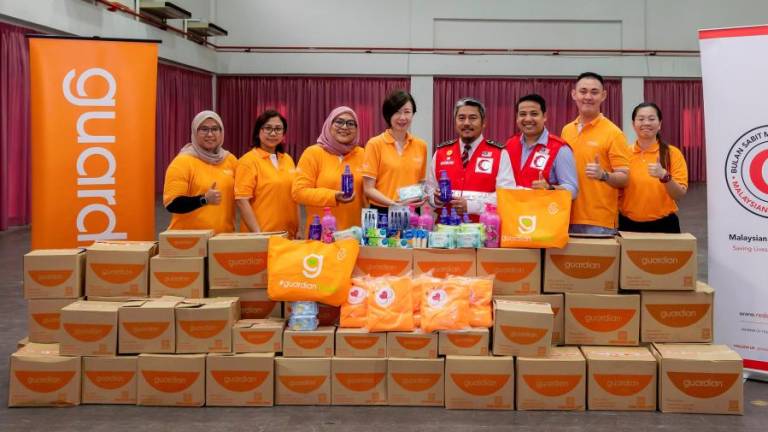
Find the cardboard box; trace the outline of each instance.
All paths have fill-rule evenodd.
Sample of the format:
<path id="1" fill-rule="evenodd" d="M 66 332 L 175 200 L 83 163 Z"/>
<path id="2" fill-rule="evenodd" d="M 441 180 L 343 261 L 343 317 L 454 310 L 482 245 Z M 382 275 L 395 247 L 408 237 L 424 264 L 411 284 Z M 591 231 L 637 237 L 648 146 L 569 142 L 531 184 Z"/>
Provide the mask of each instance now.
<path id="1" fill-rule="evenodd" d="M 588 369 L 588 410 L 649 411 L 656 411 L 657 361 L 646 347 L 585 347 L 581 348 L 587 361 Z"/>
<path id="2" fill-rule="evenodd" d="M 620 285 L 622 289 L 647 290 L 695 290 L 697 274 L 697 245 L 696 238 L 689 233 L 673 234 L 620 232 L 619 241 L 621 245 L 621 262 Z"/>
<path id="3" fill-rule="evenodd" d="M 137 357 L 132 356 L 114 357 L 83 357 L 82 370 L 82 404 L 126 404 L 135 405 L 137 400 Z"/>
<path id="4" fill-rule="evenodd" d="M 548 358 L 517 357 L 516 364 L 517 383 L 516 390 L 517 410 L 549 410 L 582 411 L 586 408 L 586 362 L 578 347 L 553 347 Z"/>
<path id="5" fill-rule="evenodd" d="M 390 358 L 387 361 L 387 382 L 388 404 L 394 406 L 444 406 L 444 358 L 427 359 Z"/>
<path id="6" fill-rule="evenodd" d="M 171 355 L 165 354 L 140 354 L 138 358 L 138 373 L 137 404 L 145 406 L 203 406 L 205 402 L 205 390 L 206 354 Z"/>
<path id="7" fill-rule="evenodd" d="M 711 343 L 713 336 L 713 312 L 714 290 L 703 282 L 697 282 L 697 289 L 693 291 L 662 292 L 654 291 L 641 291 L 641 342 L 702 343 Z"/>
<path id="8" fill-rule="evenodd" d="M 319 326 L 333 326 L 338 325 L 340 313 L 340 307 L 331 306 L 318 302 L 319 310 L 318 314 Z M 291 315 L 291 302 L 283 302 L 283 316 L 287 321 Z"/>
<path id="9" fill-rule="evenodd" d="M 564 294 L 556 294 L 523 295 L 509 296 L 500 296 L 495 298 L 507 300 L 546 303 L 550 304 L 554 315 L 554 321 L 552 337 L 552 345 L 564 345 Z"/>
<path id="10" fill-rule="evenodd" d="M 541 290 L 541 251 L 536 249 L 486 248 L 478 248 L 477 253 L 477 276 L 495 275 L 493 295 L 524 295 L 539 294 Z"/>
<path id="11" fill-rule="evenodd" d="M 382 358 L 386 357 L 387 337 L 386 333 L 370 333 L 363 329 L 355 328 L 337 328 L 335 338 L 335 355 L 339 357 L 358 358 Z"/>
<path id="12" fill-rule="evenodd" d="M 593 239 L 571 238 L 565 248 L 561 249 L 554 248 L 546 249 L 543 290 L 547 293 L 580 293 L 613 294 L 618 293 L 619 269 L 619 243 L 614 239 Z"/>
<path id="13" fill-rule="evenodd" d="M 247 353 L 245 354 L 208 354 L 206 361 L 206 406 L 274 406 L 274 353 Z"/>
<path id="14" fill-rule="evenodd" d="M 387 405 L 387 358 L 351 358 L 333 357 L 332 362 L 332 405 Z"/>
<path id="15" fill-rule="evenodd" d="M 176 353 L 185 353 L 232 352 L 232 326 L 239 318 L 239 304 L 236 298 L 220 297 L 222 298 L 190 299 L 178 304 L 175 311 L 176 317 Z"/>
<path id="16" fill-rule="evenodd" d="M 119 302 L 77 301 L 61 309 L 61 327 L 59 335 L 61 355 L 78 356 L 113 356 L 117 354 L 118 321 L 118 310 L 123 303 Z"/>
<path id="17" fill-rule="evenodd" d="M 208 248 L 208 239 L 214 235 L 214 230 L 167 230 L 159 234 L 159 255 L 163 257 L 206 257 Z"/>
<path id="18" fill-rule="evenodd" d="M 29 342 L 40 343 L 55 343 L 59 342 L 61 315 L 61 309 L 77 300 L 75 299 L 32 299 L 27 302 L 28 306 L 28 332 Z"/>
<path id="19" fill-rule="evenodd" d="M 636 346 L 639 342 L 640 312 L 639 314 L 640 295 L 608 295 L 586 294 L 565 294 L 565 344 L 570 345 L 599 345 Z"/>
<path id="20" fill-rule="evenodd" d="M 174 258 L 155 256 L 150 261 L 150 296 L 154 298 L 165 296 L 176 296 L 188 298 L 205 298 L 205 258 L 200 257 Z"/>
<path id="21" fill-rule="evenodd" d="M 59 355 L 59 344 L 40 344 L 30 343 L 12 354 L 10 360 L 10 375 L 8 407 L 31 406 L 66 406 L 79 405 L 81 401 L 81 359 L 77 357 L 67 357 Z"/>
<path id="22" fill-rule="evenodd" d="M 475 328 L 466 330 L 446 330 L 438 332 L 438 355 L 444 355 L 475 356 L 487 356 L 489 353 L 490 331 L 486 328 Z"/>
<path id="23" fill-rule="evenodd" d="M 209 297 L 213 298 L 220 297 L 235 297 L 240 299 L 240 319 L 263 319 L 271 317 L 280 318 L 282 315 L 282 302 L 273 301 L 269 299 L 266 289 L 260 288 L 247 288 L 243 289 L 213 289 L 209 291 Z"/>
<path id="24" fill-rule="evenodd" d="M 378 276 L 390 275 L 395 276 L 402 276 L 410 273 L 413 269 L 413 250 L 409 249 L 374 247 L 362 246 L 359 253 L 353 273 L 353 276 L 361 276 L 365 275 Z"/>
<path id="25" fill-rule="evenodd" d="M 550 305 L 546 303 L 527 302 L 496 299 L 494 305 L 493 354 L 532 357 L 544 357 L 548 355 L 552 341 L 552 332 L 554 321 L 554 314 Z"/>
<path id="26" fill-rule="evenodd" d="M 275 362 L 275 371 L 276 375 L 275 386 L 275 405 L 331 405 L 331 358 L 294 358 L 276 357 Z"/>
<path id="27" fill-rule="evenodd" d="M 269 238 L 274 235 L 286 237 L 286 233 L 280 232 L 278 233 L 229 233 L 219 234 L 213 237 L 208 241 L 209 253 L 208 265 L 209 275 L 209 285 L 211 289 L 233 288 L 267 288 L 267 252 Z"/>
<path id="28" fill-rule="evenodd" d="M 119 311 L 118 352 L 122 354 L 155 353 L 174 353 L 176 349 L 175 308 L 184 300 L 180 298 L 167 297 L 162 299 L 137 301 L 123 303 Z"/>
<path id="29" fill-rule="evenodd" d="M 500 410 L 514 410 L 515 381 L 514 374 L 514 358 L 509 356 L 494 357 L 490 356 L 480 357 L 447 355 L 445 362 L 445 407 L 449 409 Z"/>
<path id="30" fill-rule="evenodd" d="M 436 358 L 438 351 L 438 337 L 437 333 L 425 333 L 417 330 L 410 332 L 387 332 L 387 357 L 414 358 Z"/>
<path id="31" fill-rule="evenodd" d="M 232 334 L 233 352 L 238 353 L 269 353 L 282 352 L 283 331 L 285 326 L 284 320 L 276 318 L 269 319 L 245 320 L 240 320 L 235 323 L 232 328 Z"/>
<path id="32" fill-rule="evenodd" d="M 23 261 L 24 271 L 24 299 L 51 299 L 78 298 L 83 295 L 85 256 L 83 249 L 42 249 L 32 251 L 26 254 Z"/>
<path id="33" fill-rule="evenodd" d="M 85 292 L 88 297 L 94 296 L 111 297 L 134 296 L 147 297 L 149 292 L 149 259 L 155 255 L 157 247 L 156 242 L 129 242 L 105 241 L 95 243 L 86 249 L 87 269 L 85 279 Z"/>
<path id="34" fill-rule="evenodd" d="M 415 276 L 432 271 L 432 275 L 439 278 L 444 278 L 449 275 L 458 276 L 476 276 L 476 253 L 475 249 L 413 249 L 414 275 Z"/>
<path id="35" fill-rule="evenodd" d="M 743 362 L 740 356 L 725 345 L 675 344 L 653 344 L 654 354 L 659 360 L 659 409 L 664 412 L 719 414 L 743 414 L 744 406 L 743 381 L 742 383 Z"/>
<path id="36" fill-rule="evenodd" d="M 334 353 L 334 335 L 335 327 L 327 326 L 320 326 L 316 330 L 310 331 L 297 331 L 286 329 L 283 334 L 283 355 L 286 357 L 332 357 Z"/>

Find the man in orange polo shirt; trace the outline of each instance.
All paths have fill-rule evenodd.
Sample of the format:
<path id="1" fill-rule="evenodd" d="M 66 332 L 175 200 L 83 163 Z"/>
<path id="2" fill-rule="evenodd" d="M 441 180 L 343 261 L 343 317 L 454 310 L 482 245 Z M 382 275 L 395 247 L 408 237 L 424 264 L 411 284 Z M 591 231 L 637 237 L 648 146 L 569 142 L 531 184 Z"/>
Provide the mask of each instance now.
<path id="1" fill-rule="evenodd" d="M 561 136 L 573 149 L 579 184 L 579 194 L 572 206 L 570 233 L 574 234 L 615 235 L 618 218 L 619 189 L 623 188 L 628 184 L 630 151 L 625 137 L 620 128 L 603 116 L 600 109 L 607 96 L 602 76 L 593 72 L 585 72 L 578 77 L 571 95 L 578 108 L 579 114 L 578 118 L 564 126 Z"/>

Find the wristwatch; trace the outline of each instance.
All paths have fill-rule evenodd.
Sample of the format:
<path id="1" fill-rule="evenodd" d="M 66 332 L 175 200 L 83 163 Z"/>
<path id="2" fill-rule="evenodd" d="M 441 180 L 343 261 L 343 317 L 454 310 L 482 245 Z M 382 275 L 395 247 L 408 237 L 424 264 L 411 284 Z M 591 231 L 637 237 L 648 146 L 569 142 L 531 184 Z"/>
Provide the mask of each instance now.
<path id="1" fill-rule="evenodd" d="M 600 181 L 607 182 L 609 178 L 609 173 L 605 171 L 604 170 L 600 178 Z"/>
<path id="2" fill-rule="evenodd" d="M 205 196 L 201 196 L 199 201 L 201 206 L 204 206 L 208 204 L 207 199 L 206 200 Z"/>
<path id="3" fill-rule="evenodd" d="M 664 184 L 668 183 L 672 179 L 670 174 L 667 172 L 663 177 L 659 179 L 660 182 Z"/>

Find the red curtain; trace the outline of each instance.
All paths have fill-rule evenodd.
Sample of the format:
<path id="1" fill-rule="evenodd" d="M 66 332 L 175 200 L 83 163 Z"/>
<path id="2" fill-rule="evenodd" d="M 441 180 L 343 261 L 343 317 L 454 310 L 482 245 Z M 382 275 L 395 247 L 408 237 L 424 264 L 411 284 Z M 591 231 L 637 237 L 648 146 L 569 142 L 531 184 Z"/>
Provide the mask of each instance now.
<path id="1" fill-rule="evenodd" d="M 0 22 L 0 231 L 15 225 L 25 225 L 29 223 L 30 213 L 29 196 L 30 188 L 29 171 L 30 125 L 29 63 L 28 46 L 24 35 L 33 31 Z"/>
<path id="2" fill-rule="evenodd" d="M 689 173 L 689 181 L 696 182 L 706 182 L 706 153 L 703 102 L 702 80 L 645 80 L 644 89 L 646 101 L 657 103 L 663 114 L 661 134 L 664 140 L 680 148 L 687 162 Z"/>
<path id="3" fill-rule="evenodd" d="M 226 128 L 225 147 L 237 155 L 242 155 L 251 148 L 252 129 L 256 117 L 264 110 L 272 108 L 285 115 L 289 127 L 285 137 L 286 151 L 297 161 L 304 149 L 315 143 L 327 115 L 336 106 L 347 105 L 354 109 L 359 117 L 359 132 L 362 145 L 370 138 L 380 133 L 386 126 L 381 114 L 381 104 L 388 93 L 395 89 L 410 89 L 410 80 L 406 78 L 328 77 L 224 76 L 217 79 L 217 107 Z"/>
<path id="4" fill-rule="evenodd" d="M 570 95 L 574 83 L 574 79 L 504 78 L 434 78 L 434 123 L 433 135 L 435 143 L 455 138 L 453 115 L 453 108 L 456 101 L 464 97 L 474 97 L 483 102 L 486 108 L 487 125 L 484 134 L 486 138 L 503 142 L 517 132 L 515 121 L 515 103 L 519 97 L 532 93 L 538 93 L 547 101 L 547 126 L 550 131 L 559 135 L 563 126 L 577 117 L 577 109 Z M 622 122 L 622 93 L 620 80 L 606 80 L 605 87 L 609 95 L 602 107 L 603 113 L 621 128 Z"/>
<path id="5" fill-rule="evenodd" d="M 156 173 L 155 180 L 157 193 L 162 193 L 166 168 L 182 146 L 191 140 L 190 124 L 195 115 L 201 111 L 212 109 L 212 75 L 161 63 L 158 66 L 157 88 L 156 139 Z"/>

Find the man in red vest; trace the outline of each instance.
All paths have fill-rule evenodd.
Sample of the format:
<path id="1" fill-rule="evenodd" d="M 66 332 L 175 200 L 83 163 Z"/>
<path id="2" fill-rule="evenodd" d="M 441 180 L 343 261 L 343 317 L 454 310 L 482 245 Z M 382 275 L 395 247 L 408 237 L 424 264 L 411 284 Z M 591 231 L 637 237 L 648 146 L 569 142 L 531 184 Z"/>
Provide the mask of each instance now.
<path id="1" fill-rule="evenodd" d="M 440 143 L 436 146 L 431 167 L 427 174 L 427 186 L 434 191 L 431 202 L 435 207 L 449 206 L 456 209 L 459 214 L 468 213 L 474 222 L 483 211 L 486 203 L 496 203 L 496 188 L 515 188 L 516 184 L 510 161 L 509 155 L 502 144 L 484 138 L 482 133 L 486 125 L 484 105 L 478 100 L 473 98 L 464 98 L 457 101 L 454 110 L 455 129 L 460 138 Z M 440 199 L 438 182 L 444 170 L 450 180 L 453 200 L 444 204 Z"/>
<path id="2" fill-rule="evenodd" d="M 516 122 L 520 133 L 509 139 L 506 144 L 506 148 L 509 153 L 515 178 L 519 186 L 535 189 L 558 189 L 570 191 L 573 200 L 578 195 L 578 179 L 572 150 L 568 144 L 559 137 L 550 133 L 546 127 L 546 103 L 543 97 L 537 94 L 530 94 L 520 98 L 516 104 Z"/>

